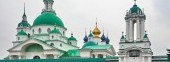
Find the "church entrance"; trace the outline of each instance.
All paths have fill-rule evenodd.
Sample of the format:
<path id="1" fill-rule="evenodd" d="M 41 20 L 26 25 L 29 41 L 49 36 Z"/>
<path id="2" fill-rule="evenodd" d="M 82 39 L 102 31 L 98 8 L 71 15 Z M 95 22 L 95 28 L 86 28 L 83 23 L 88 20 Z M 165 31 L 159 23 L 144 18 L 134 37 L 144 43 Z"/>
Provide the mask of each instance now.
<path id="1" fill-rule="evenodd" d="M 40 57 L 38 56 L 34 56 L 33 59 L 40 59 Z"/>

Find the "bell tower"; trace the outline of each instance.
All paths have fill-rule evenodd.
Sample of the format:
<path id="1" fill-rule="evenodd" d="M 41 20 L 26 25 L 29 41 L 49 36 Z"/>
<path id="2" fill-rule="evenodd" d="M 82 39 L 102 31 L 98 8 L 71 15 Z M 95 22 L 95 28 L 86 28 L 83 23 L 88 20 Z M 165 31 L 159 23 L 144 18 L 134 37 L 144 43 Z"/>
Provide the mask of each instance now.
<path id="1" fill-rule="evenodd" d="M 151 44 L 145 30 L 145 23 L 146 17 L 144 13 L 144 10 L 141 10 L 136 3 L 136 0 L 134 0 L 134 4 L 132 8 L 130 8 L 130 10 L 126 12 L 125 18 L 126 26 L 126 35 L 122 34 L 122 36 L 120 40 L 119 47 L 119 53 L 118 51 L 119 58 L 119 62 L 151 62 L 152 60 L 152 56 L 153 54 L 151 48 Z M 136 35 L 133 34 L 137 33 L 136 34 Z"/>

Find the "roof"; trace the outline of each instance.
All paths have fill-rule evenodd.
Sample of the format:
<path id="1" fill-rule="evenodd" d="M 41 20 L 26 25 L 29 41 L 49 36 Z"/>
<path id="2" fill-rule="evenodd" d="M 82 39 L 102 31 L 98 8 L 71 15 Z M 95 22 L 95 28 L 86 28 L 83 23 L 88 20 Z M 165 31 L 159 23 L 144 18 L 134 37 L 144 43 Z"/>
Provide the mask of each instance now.
<path id="1" fill-rule="evenodd" d="M 69 57 L 79 57 L 80 55 L 80 51 L 78 50 L 69 50 L 66 52 L 61 56 L 60 57 L 60 58 Z"/>
<path id="2" fill-rule="evenodd" d="M 21 31 L 16 34 L 18 35 L 27 35 L 27 33 L 22 30 Z"/>
<path id="3" fill-rule="evenodd" d="M 96 46 L 97 44 L 93 41 L 89 41 L 85 43 L 82 48 L 84 48 L 88 46 Z"/>
<path id="4" fill-rule="evenodd" d="M 61 34 L 61 31 L 60 33 L 59 29 L 54 28 L 50 33 L 54 33 Z"/>
<path id="5" fill-rule="evenodd" d="M 57 16 L 56 17 L 55 13 L 49 12 L 44 12 L 34 20 L 33 26 L 44 25 L 50 25 L 54 26 L 54 25 L 65 28 L 63 23 L 61 19 Z"/>
<path id="6" fill-rule="evenodd" d="M 17 60 L 0 60 L 0 62 L 106 62 L 106 60 L 101 58 L 64 58 L 60 59 L 36 59 L 38 60 L 31 59 Z"/>
<path id="7" fill-rule="evenodd" d="M 137 12 L 142 10 L 135 4 L 136 5 L 132 5 L 134 6 L 130 9 L 131 13 L 137 13 Z"/>
<path id="8" fill-rule="evenodd" d="M 78 40 L 74 37 L 72 35 L 69 39 L 68 37 L 68 41 L 76 41 Z"/>
<path id="9" fill-rule="evenodd" d="M 30 27 L 31 25 L 26 21 L 21 21 L 18 25 L 18 27 Z"/>
<path id="10" fill-rule="evenodd" d="M 83 48 L 85 49 L 107 49 L 111 48 L 111 45 L 97 45 L 95 46 L 89 46 Z"/>

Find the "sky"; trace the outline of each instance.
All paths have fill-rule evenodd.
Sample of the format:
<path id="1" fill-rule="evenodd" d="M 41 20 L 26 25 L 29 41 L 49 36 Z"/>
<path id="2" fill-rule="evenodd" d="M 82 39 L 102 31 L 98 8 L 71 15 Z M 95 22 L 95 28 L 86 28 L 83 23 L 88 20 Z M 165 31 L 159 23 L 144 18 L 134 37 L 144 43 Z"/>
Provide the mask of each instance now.
<path id="1" fill-rule="evenodd" d="M 53 7 L 53 8 L 56 12 L 58 17 L 60 17 L 67 28 L 67 37 L 69 37 L 71 32 L 73 32 L 78 41 L 78 45 L 80 48 L 83 44 L 83 38 L 85 34 L 85 28 L 88 34 L 89 34 L 90 29 L 94 29 L 96 21 L 96 18 L 98 18 L 97 22 L 98 22 L 99 29 L 102 31 L 104 30 L 105 35 L 107 32 L 111 41 L 110 44 L 115 48 L 116 52 L 118 52 L 121 33 L 123 30 L 125 33 L 125 22 L 124 18 L 126 13 L 126 10 L 128 10 L 133 6 L 134 2 L 133 0 L 53 0 L 55 1 Z M 18 23 L 22 21 L 22 17 L 24 10 L 24 1 L 26 4 L 26 13 L 28 20 L 28 22 L 32 25 L 34 21 L 40 14 L 44 6 L 43 0 L 0 0 L 0 59 L 2 59 L 7 56 L 8 56 L 8 52 L 5 50 L 7 50 L 13 46 L 11 41 L 15 41 L 16 30 Z M 166 55 L 167 51 L 165 50 L 170 47 L 170 37 L 170 27 L 169 29 L 170 23 L 169 19 L 170 15 L 170 0 L 137 0 L 137 4 L 141 9 L 144 8 L 146 16 L 146 23 L 145 21 L 146 27 L 145 25 L 148 35 L 148 36 L 151 42 L 151 47 L 154 55 Z"/>

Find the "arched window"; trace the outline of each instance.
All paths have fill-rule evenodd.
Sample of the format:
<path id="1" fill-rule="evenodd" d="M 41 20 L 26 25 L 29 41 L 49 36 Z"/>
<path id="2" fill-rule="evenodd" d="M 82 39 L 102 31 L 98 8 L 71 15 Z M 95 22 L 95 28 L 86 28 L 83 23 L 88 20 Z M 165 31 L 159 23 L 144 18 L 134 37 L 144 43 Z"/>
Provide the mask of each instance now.
<path id="1" fill-rule="evenodd" d="M 50 46 L 54 46 L 54 43 L 51 43 Z"/>
<path id="2" fill-rule="evenodd" d="M 103 58 L 103 54 L 98 54 L 98 58 Z"/>
<path id="3" fill-rule="evenodd" d="M 34 56 L 33 59 L 40 59 L 40 57 L 38 56 Z"/>
<path id="4" fill-rule="evenodd" d="M 18 40 L 20 40 L 20 37 L 18 37 Z"/>
<path id="5" fill-rule="evenodd" d="M 63 35 L 65 35 L 65 31 L 63 31 Z"/>
<path id="6" fill-rule="evenodd" d="M 54 55 L 50 54 L 48 56 L 47 54 L 47 59 L 54 59 Z"/>
<path id="7" fill-rule="evenodd" d="M 71 45 L 71 42 L 68 43 Z"/>
<path id="8" fill-rule="evenodd" d="M 52 39 L 54 38 L 53 34 L 52 37 L 51 35 Z"/>
<path id="9" fill-rule="evenodd" d="M 49 29 L 48 27 L 47 32 L 50 33 L 51 31 L 50 27 Z"/>
<path id="10" fill-rule="evenodd" d="M 60 47 L 62 47 L 62 44 L 60 44 Z"/>
<path id="11" fill-rule="evenodd" d="M 28 38 L 30 38 L 30 34 L 28 32 Z"/>
<path id="12" fill-rule="evenodd" d="M 34 35 L 34 28 L 32 31 Z"/>
<path id="13" fill-rule="evenodd" d="M 93 53 L 92 58 L 95 58 L 95 55 Z"/>
<path id="14" fill-rule="evenodd" d="M 39 27 L 38 32 L 41 33 L 41 28 L 40 29 Z"/>

